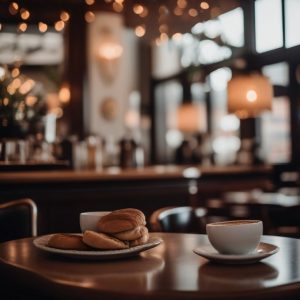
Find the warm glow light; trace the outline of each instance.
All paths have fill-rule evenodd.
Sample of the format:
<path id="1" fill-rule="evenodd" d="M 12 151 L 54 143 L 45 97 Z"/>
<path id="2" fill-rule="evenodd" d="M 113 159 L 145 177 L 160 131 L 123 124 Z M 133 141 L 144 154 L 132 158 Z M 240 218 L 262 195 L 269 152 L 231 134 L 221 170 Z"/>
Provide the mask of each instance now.
<path id="1" fill-rule="evenodd" d="M 38 25 L 39 31 L 43 33 L 47 31 L 48 27 L 48 25 L 42 22 L 39 22 Z"/>
<path id="2" fill-rule="evenodd" d="M 26 80 L 24 83 L 23 83 L 19 89 L 19 92 L 22 94 L 26 94 L 32 89 L 35 84 L 35 82 L 31 79 Z"/>
<path id="3" fill-rule="evenodd" d="M 138 111 L 134 110 L 128 110 L 125 115 L 125 123 L 128 128 L 138 128 L 140 124 L 140 115 Z"/>
<path id="4" fill-rule="evenodd" d="M 9 104 L 9 99 L 8 98 L 4 98 L 3 101 L 3 105 L 6 106 Z"/>
<path id="5" fill-rule="evenodd" d="M 95 19 L 95 14 L 93 12 L 89 11 L 88 10 L 85 14 L 85 18 L 86 22 L 90 23 L 94 21 Z"/>
<path id="6" fill-rule="evenodd" d="M 188 12 L 191 17 L 196 17 L 198 14 L 197 10 L 193 8 L 191 8 L 191 10 L 190 8 Z"/>
<path id="7" fill-rule="evenodd" d="M 177 33 L 173 34 L 172 38 L 174 41 L 178 41 L 182 39 L 182 34 L 180 33 Z"/>
<path id="8" fill-rule="evenodd" d="M 159 29 L 160 33 L 167 32 L 168 30 L 168 25 L 167 24 L 163 24 L 159 26 Z"/>
<path id="9" fill-rule="evenodd" d="M 133 6 L 133 12 L 138 15 L 142 14 L 144 10 L 144 7 L 142 5 L 138 4 L 137 4 Z"/>
<path id="10" fill-rule="evenodd" d="M 187 4 L 187 1 L 185 0 L 177 0 L 177 6 L 182 9 L 186 8 Z"/>
<path id="11" fill-rule="evenodd" d="M 207 2 L 204 1 L 200 3 L 200 8 L 205 10 L 209 9 L 210 6 L 209 5 Z"/>
<path id="12" fill-rule="evenodd" d="M 10 14 L 14 15 L 18 13 L 19 6 L 16 2 L 12 2 L 9 6 L 9 10 Z"/>
<path id="13" fill-rule="evenodd" d="M 122 55 L 123 51 L 123 47 L 121 45 L 114 42 L 105 42 L 101 44 L 98 50 L 98 54 L 100 58 L 108 60 L 113 60 L 118 58 Z"/>
<path id="14" fill-rule="evenodd" d="M 233 77 L 228 83 L 228 113 L 235 113 L 239 118 L 243 118 L 254 117 L 267 110 L 271 110 L 272 105 L 273 93 L 273 88 L 270 82 L 267 77 L 257 74 L 250 75 L 241 75 Z"/>
<path id="15" fill-rule="evenodd" d="M 146 32 L 145 27 L 140 25 L 141 26 L 137 26 L 135 29 L 135 32 L 136 36 L 140 37 L 144 36 Z"/>
<path id="16" fill-rule="evenodd" d="M 177 7 L 174 9 L 174 14 L 177 16 L 181 16 L 183 14 L 183 10 L 181 8 Z"/>
<path id="17" fill-rule="evenodd" d="M 165 33 L 161 33 L 160 35 L 160 39 L 163 43 L 164 42 L 168 40 L 168 35 Z"/>
<path id="18" fill-rule="evenodd" d="M 64 11 L 62 11 L 60 15 L 60 19 L 65 22 L 67 22 L 70 18 L 70 16 L 68 12 Z"/>
<path id="19" fill-rule="evenodd" d="M 122 4 L 115 2 L 113 4 L 113 8 L 115 12 L 122 12 L 124 7 L 123 6 Z"/>
<path id="20" fill-rule="evenodd" d="M 249 90 L 248 92 L 247 90 L 246 97 L 249 102 L 255 102 L 257 99 L 257 93 L 253 90 Z"/>
<path id="21" fill-rule="evenodd" d="M 162 15 L 167 15 L 169 10 L 168 9 L 165 5 L 161 5 L 159 8 L 159 14 Z"/>
<path id="22" fill-rule="evenodd" d="M 18 27 L 18 30 L 22 32 L 25 32 L 26 31 L 28 26 L 27 25 L 26 23 L 20 23 Z"/>
<path id="23" fill-rule="evenodd" d="M 0 22 L 0 32 L 2 29 L 2 24 Z"/>
<path id="24" fill-rule="evenodd" d="M 201 106 L 191 103 L 186 103 L 188 104 L 182 104 L 178 109 L 176 113 L 176 128 L 181 131 L 184 132 L 196 133 L 201 131 L 204 132 L 206 131 L 206 116 L 205 112 L 201 107 Z"/>
<path id="25" fill-rule="evenodd" d="M 60 31 L 64 29 L 65 25 L 66 24 L 62 21 L 57 21 L 54 26 L 56 31 Z"/>
<path id="26" fill-rule="evenodd" d="M 11 84 L 12 84 L 12 86 L 15 90 L 19 88 L 20 87 L 22 83 L 20 79 L 18 78 L 17 78 L 13 80 Z"/>
<path id="27" fill-rule="evenodd" d="M 160 46 L 162 42 L 160 38 L 156 38 L 155 40 L 155 44 L 156 46 Z"/>
<path id="28" fill-rule="evenodd" d="M 14 78 L 20 75 L 20 71 L 19 68 L 13 68 L 11 72 L 12 77 Z"/>
<path id="29" fill-rule="evenodd" d="M 27 20 L 30 16 L 30 12 L 27 10 L 22 8 L 20 11 L 21 15 L 21 17 L 23 20 Z"/>
<path id="30" fill-rule="evenodd" d="M 26 101 L 26 105 L 31 106 L 32 106 L 37 102 L 37 98 L 36 96 L 28 95 L 26 98 L 25 103 Z"/>
<path id="31" fill-rule="evenodd" d="M 64 84 L 60 89 L 58 96 L 60 101 L 60 102 L 64 103 L 68 103 L 70 101 L 71 95 L 69 86 L 66 84 Z"/>
<path id="32" fill-rule="evenodd" d="M 93 5 L 95 2 L 95 0 L 85 0 L 85 3 L 88 5 Z"/>

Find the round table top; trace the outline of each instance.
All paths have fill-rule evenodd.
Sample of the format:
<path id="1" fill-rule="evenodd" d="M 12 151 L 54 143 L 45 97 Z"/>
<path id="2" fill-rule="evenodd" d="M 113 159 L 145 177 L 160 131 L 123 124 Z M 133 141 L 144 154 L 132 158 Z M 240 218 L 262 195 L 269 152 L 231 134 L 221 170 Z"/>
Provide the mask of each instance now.
<path id="1" fill-rule="evenodd" d="M 15 287 L 22 283 L 29 289 L 44 293 L 53 298 L 78 299 L 198 299 L 279 299 L 283 297 L 299 299 L 300 291 L 300 240 L 273 236 L 263 236 L 261 241 L 279 246 L 280 250 L 276 254 L 257 263 L 248 265 L 224 265 L 212 263 L 192 252 L 194 248 L 208 243 L 207 236 L 194 234 L 153 233 L 150 235 L 163 238 L 163 243 L 156 247 L 146 251 L 135 257 L 123 259 L 102 261 L 100 260 L 92 261 L 69 259 L 45 253 L 35 247 L 32 238 L 6 242 L 0 245 L 0 277 L 12 281 Z"/>

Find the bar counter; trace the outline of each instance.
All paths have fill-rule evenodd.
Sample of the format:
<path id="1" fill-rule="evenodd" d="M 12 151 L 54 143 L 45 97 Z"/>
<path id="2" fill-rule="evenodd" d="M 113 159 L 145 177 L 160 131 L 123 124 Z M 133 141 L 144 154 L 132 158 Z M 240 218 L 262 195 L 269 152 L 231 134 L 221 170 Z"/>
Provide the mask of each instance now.
<path id="1" fill-rule="evenodd" d="M 78 171 L 72 170 L 48 171 L 20 172 L 4 172 L 0 173 L 0 184 L 5 183 L 30 183 L 53 182 L 58 182 L 77 181 L 82 182 L 95 181 L 118 180 L 130 180 L 173 179 L 190 178 L 198 179 L 202 177 L 219 176 L 231 176 L 242 175 L 240 176 L 270 175 L 272 171 L 272 167 L 268 165 L 252 166 L 225 166 L 227 167 L 217 166 L 206 167 L 198 166 L 182 166 L 170 165 L 168 166 L 159 165 L 136 169 L 121 169 L 117 167 L 113 167 L 100 170 L 82 170 Z"/>
<path id="2" fill-rule="evenodd" d="M 205 199 L 217 197 L 227 191 L 247 190 L 256 188 L 267 189 L 272 185 L 272 166 L 257 166 L 204 167 L 200 166 L 153 166 L 140 169 L 126 169 L 112 168 L 96 171 L 89 170 L 79 171 L 68 170 L 46 171 L 38 171 L 0 172 L 0 202 L 21 198 L 30 198 L 35 201 L 38 207 L 39 233 L 42 234 L 54 232 L 79 232 L 79 215 L 81 211 L 110 210 L 127 207 L 141 208 L 148 218 L 154 210 L 166 206 L 175 206 L 196 205 L 200 206 L 204 203 Z"/>

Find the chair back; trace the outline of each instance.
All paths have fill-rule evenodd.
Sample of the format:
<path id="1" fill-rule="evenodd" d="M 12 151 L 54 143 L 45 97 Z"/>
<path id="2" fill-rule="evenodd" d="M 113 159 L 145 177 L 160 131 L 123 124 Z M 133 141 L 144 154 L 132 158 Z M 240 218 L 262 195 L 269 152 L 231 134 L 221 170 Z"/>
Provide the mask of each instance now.
<path id="1" fill-rule="evenodd" d="M 206 208 L 194 208 L 186 206 L 187 207 L 167 207 L 159 209 L 152 214 L 150 218 L 150 223 L 152 231 L 170 232 L 193 233 L 203 233 L 205 230 L 205 224 Z"/>
<path id="2" fill-rule="evenodd" d="M 37 235 L 37 207 L 34 201 L 30 199 L 19 199 L 16 200 L 0 204 L 0 242 L 27 237 L 32 237 Z"/>

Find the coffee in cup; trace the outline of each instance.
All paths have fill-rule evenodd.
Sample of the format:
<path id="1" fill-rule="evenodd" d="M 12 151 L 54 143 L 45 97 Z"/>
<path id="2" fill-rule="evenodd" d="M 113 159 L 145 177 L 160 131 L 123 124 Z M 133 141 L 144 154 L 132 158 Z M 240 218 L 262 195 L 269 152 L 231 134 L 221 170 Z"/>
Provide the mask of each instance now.
<path id="1" fill-rule="evenodd" d="M 211 223 L 206 225 L 206 229 L 209 241 L 212 245 L 219 253 L 224 254 L 246 254 L 252 252 L 256 249 L 259 244 L 263 231 L 263 226 L 262 221 L 258 220 L 233 220 L 235 221 L 230 221 Z"/>

